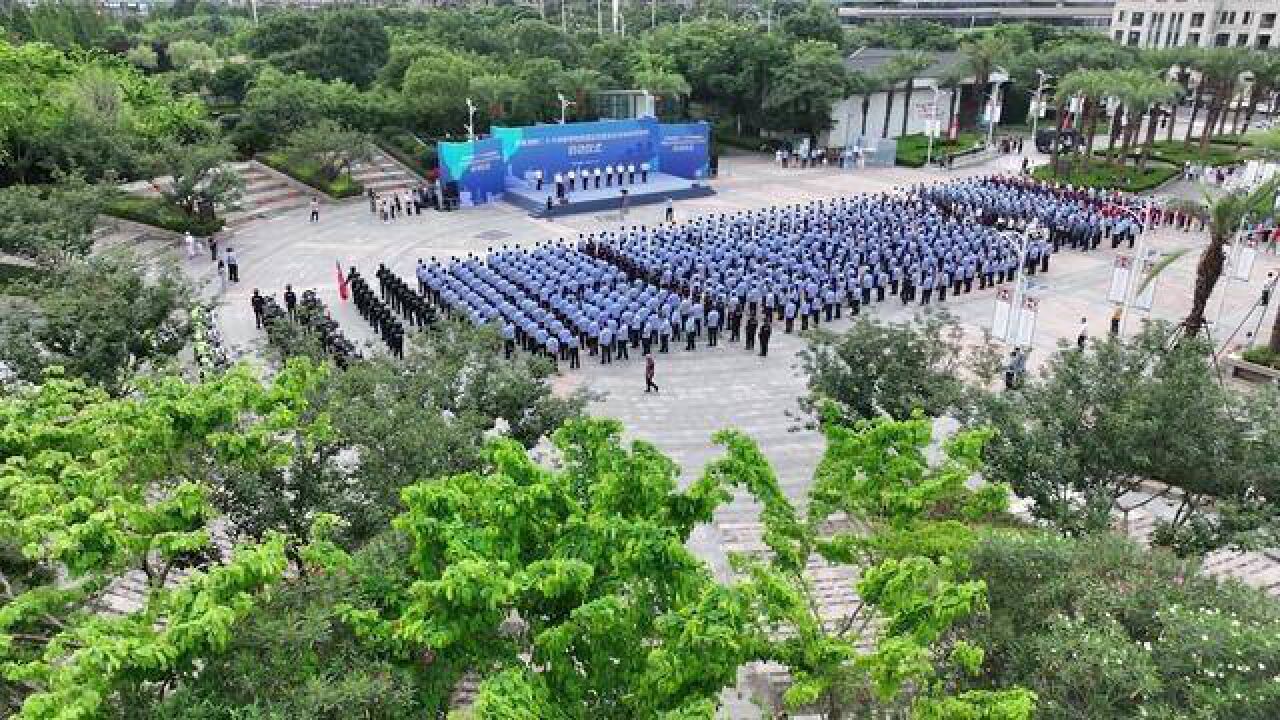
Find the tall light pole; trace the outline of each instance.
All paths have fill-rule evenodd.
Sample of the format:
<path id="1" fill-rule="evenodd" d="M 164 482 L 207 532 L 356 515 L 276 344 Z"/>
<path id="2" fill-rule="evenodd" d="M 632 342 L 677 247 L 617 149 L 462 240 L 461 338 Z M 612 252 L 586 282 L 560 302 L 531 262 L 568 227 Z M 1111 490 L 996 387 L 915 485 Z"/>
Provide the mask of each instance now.
<path id="1" fill-rule="evenodd" d="M 466 98 L 466 103 L 468 110 L 468 119 L 467 128 L 469 139 L 473 141 L 475 140 L 474 122 L 474 116 L 476 109 L 470 97 Z"/>
<path id="2" fill-rule="evenodd" d="M 656 28 L 656 14 L 657 0 L 651 0 L 651 30 Z"/>
<path id="3" fill-rule="evenodd" d="M 1146 238 L 1148 227 L 1151 223 L 1144 221 L 1143 217 L 1131 209 L 1122 208 L 1123 212 L 1135 220 L 1138 224 L 1138 236 L 1135 254 L 1126 284 L 1120 319 L 1119 334 L 1123 338 L 1134 301 L 1138 285 L 1135 279 L 1144 268 L 1146 256 Z"/>
<path id="4" fill-rule="evenodd" d="M 560 124 L 566 124 L 566 112 L 568 107 L 576 104 L 575 102 L 567 100 L 565 96 L 561 93 L 556 93 L 561 106 L 560 119 Z"/>
<path id="5" fill-rule="evenodd" d="M 1036 72 L 1039 78 L 1039 80 L 1032 109 L 1032 120 L 1031 147 L 1035 147 L 1038 124 L 1038 120 L 1042 109 L 1044 87 L 1049 79 L 1053 77 L 1051 74 L 1047 73 L 1037 68 Z"/>
<path id="6" fill-rule="evenodd" d="M 613 33 L 619 35 L 622 31 L 622 24 L 620 18 L 620 0 L 612 0 L 611 7 L 611 14 Z"/>

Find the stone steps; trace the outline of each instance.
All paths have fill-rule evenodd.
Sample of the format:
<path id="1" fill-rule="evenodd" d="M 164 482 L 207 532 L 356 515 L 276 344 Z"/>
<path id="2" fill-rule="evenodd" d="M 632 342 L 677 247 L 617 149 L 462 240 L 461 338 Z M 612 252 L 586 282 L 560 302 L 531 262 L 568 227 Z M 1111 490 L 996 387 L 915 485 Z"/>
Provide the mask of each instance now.
<path id="1" fill-rule="evenodd" d="M 356 164 L 352 170 L 352 177 L 365 187 L 379 193 L 399 191 L 413 187 L 421 183 L 421 179 L 406 169 L 379 149 L 375 149 L 370 161 Z"/>

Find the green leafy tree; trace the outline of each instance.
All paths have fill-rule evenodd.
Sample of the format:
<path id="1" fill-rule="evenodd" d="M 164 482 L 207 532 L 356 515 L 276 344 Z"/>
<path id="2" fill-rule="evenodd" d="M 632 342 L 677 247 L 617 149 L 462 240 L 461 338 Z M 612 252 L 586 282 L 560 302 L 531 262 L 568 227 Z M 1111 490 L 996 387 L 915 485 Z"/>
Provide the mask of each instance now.
<path id="1" fill-rule="evenodd" d="M 1280 702 L 1280 688 L 1274 680 L 1280 649 L 1274 640 L 1280 629 L 1280 617 L 1275 602 L 1256 590 L 1206 576 L 1192 563 L 1158 550 L 1148 550 L 1109 532 L 1078 540 L 1026 530 L 988 533 L 974 548 L 971 572 L 988 587 L 989 611 L 970 618 L 960 634 L 986 651 L 987 664 L 981 677 L 971 681 L 976 687 L 1024 686 L 1037 694 L 1036 717 L 1052 720 L 1087 717 L 1102 720 L 1126 720 L 1137 717 L 1227 717 L 1263 720 Z"/>
<path id="2" fill-rule="evenodd" d="M 265 59 L 294 51 L 313 41 L 317 36 L 320 29 L 320 14 L 303 10 L 280 10 L 266 15 L 248 31 L 244 38 L 245 49 L 256 58 Z"/>
<path id="3" fill-rule="evenodd" d="M 850 422 L 884 415 L 899 419 L 909 418 L 916 409 L 932 416 L 940 416 L 960 406 L 965 396 L 961 371 L 992 351 L 991 345 L 984 345 L 967 355 L 963 349 L 961 330 L 952 318 L 931 316 L 922 322 L 896 324 L 861 318 L 842 334 L 820 331 L 813 333 L 808 347 L 801 352 L 801 364 L 808 377 L 808 393 L 801 401 L 802 408 L 815 415 L 825 402 L 833 402 Z M 979 379 L 990 382 L 990 371 Z"/>
<path id="4" fill-rule="evenodd" d="M 218 62 L 217 53 L 211 46 L 197 41 L 189 40 L 179 40 L 169 43 L 166 50 L 170 62 L 177 70 L 200 70 L 211 72 L 216 69 Z"/>
<path id="5" fill-rule="evenodd" d="M 466 107 L 464 101 L 469 90 L 470 78 L 482 72 L 482 65 L 468 56 L 447 52 L 438 52 L 414 60 L 405 73 L 402 95 L 406 107 L 417 127 L 429 129 L 434 135 L 462 129 L 466 122 Z"/>
<path id="6" fill-rule="evenodd" d="M 383 531 L 398 506 L 400 490 L 416 481 L 475 470 L 482 466 L 484 438 L 498 427 L 526 447 L 532 448 L 564 422 L 582 412 L 584 396 L 556 397 L 549 386 L 550 368 L 540 360 L 505 361 L 500 354 L 500 338 L 462 323 L 447 322 L 415 337 L 403 361 L 373 360 L 356 363 L 343 372 L 326 375 L 310 387 L 298 424 L 314 431 L 295 437 L 298 444 L 290 465 L 230 472 L 215 494 L 217 504 L 238 531 L 255 539 L 276 530 L 301 543 L 315 516 L 328 512 L 345 518 L 341 539 L 354 546 Z"/>
<path id="7" fill-rule="evenodd" d="M 70 260 L 83 257 L 89 252 L 93 242 L 91 234 L 101 205 L 101 192 L 76 177 L 69 177 L 58 185 L 46 186 L 17 185 L 0 189 L 0 252 L 30 260 L 50 269 Z"/>
<path id="8" fill-rule="evenodd" d="M 353 164 L 369 160 L 372 156 L 372 142 L 367 134 L 344 127 L 329 119 L 321 119 L 314 124 L 292 132 L 284 149 L 285 154 L 294 165 L 313 165 L 318 168 L 325 181 L 331 182 L 344 175 L 350 176 Z"/>
<path id="9" fill-rule="evenodd" d="M 848 95 L 849 75 L 837 47 L 829 43 L 817 41 L 803 41 L 791 46 L 791 56 L 785 64 L 774 69 L 764 104 L 766 128 L 783 131 L 800 131 L 814 138 L 831 125 L 831 107 Z"/>
<path id="10" fill-rule="evenodd" d="M 1193 339 L 1169 348 L 1168 327 L 1152 325 L 1131 341 L 1111 339 L 1094 343 L 1085 351 L 1063 349 L 1050 359 L 1040 378 L 1017 392 L 989 397 L 979 419 L 999 430 L 987 451 L 988 477 L 1007 483 L 1021 496 L 1030 500 L 1032 513 L 1066 535 L 1077 536 L 1108 530 L 1120 498 L 1141 488 L 1142 481 L 1156 480 L 1176 490 L 1154 498 L 1169 508 L 1154 515 L 1157 524 L 1151 540 L 1183 554 L 1202 554 L 1217 547 L 1253 547 L 1270 543 L 1277 526 L 1277 456 L 1280 446 L 1273 435 L 1278 416 L 1265 399 L 1260 403 L 1221 386 L 1208 366 L 1208 347 Z"/>
<path id="11" fill-rule="evenodd" d="M 158 56 L 154 49 L 148 44 L 140 44 L 131 48 L 126 54 L 126 59 L 133 65 L 143 70 L 155 70 L 158 65 Z"/>
<path id="12" fill-rule="evenodd" d="M 144 383 L 129 397 L 111 398 L 104 391 L 54 374 L 39 385 L 0 397 L 0 538 L 7 551 L 0 575 L 0 676 L 5 687 L 0 696 L 18 720 L 100 716 L 109 704 L 121 698 L 162 695 L 172 678 L 195 671 L 204 655 L 228 644 L 237 622 L 251 612 L 257 594 L 279 581 L 286 564 L 282 537 L 236 548 L 225 562 L 217 558 L 210 531 L 211 508 L 207 500 L 208 468 L 223 463 L 274 463 L 287 458 L 278 437 L 289 430 L 297 390 L 306 386 L 310 369 L 303 365 L 288 368 L 267 387 L 243 370 L 227 373 L 208 383 L 193 385 L 172 378 Z M 100 611 L 126 579 L 142 586 L 143 592 L 108 615 Z"/>
<path id="13" fill-rule="evenodd" d="M 343 81 L 326 82 L 299 74 L 286 74 L 269 67 L 263 69 L 252 84 L 245 98 L 240 121 L 235 130 L 236 144 L 246 149 L 264 149 L 277 146 L 294 131 L 309 126 L 322 119 L 329 119 L 347 127 L 368 131 L 381 127 L 387 106 L 383 98 L 373 93 L 362 93 L 354 86 Z"/>
<path id="14" fill-rule="evenodd" d="M 350 8 L 323 13 L 314 42 L 315 55 L 319 61 L 315 69 L 317 77 L 324 80 L 342 80 L 366 89 L 389 58 L 390 40 L 382 21 L 372 9 Z"/>
<path id="15" fill-rule="evenodd" d="M 590 68 L 570 68 L 562 71 L 555 77 L 554 84 L 557 91 L 567 97 L 573 98 L 574 105 L 572 112 L 574 117 L 580 119 L 592 116 L 591 101 L 591 93 L 603 88 L 606 78 L 599 72 Z"/>
<path id="16" fill-rule="evenodd" d="M 491 122 L 502 119 L 506 115 L 508 107 L 525 89 L 521 81 L 508 75 L 498 74 L 486 74 L 472 77 L 468 86 L 468 93 L 486 110 Z"/>
<path id="17" fill-rule="evenodd" d="M 802 41 L 815 41 L 833 44 L 838 48 L 843 46 L 844 38 L 844 30 L 832 4 L 820 2 L 810 2 L 800 11 L 787 14 L 782 21 L 782 30 Z"/>
<path id="18" fill-rule="evenodd" d="M 166 199 L 189 216 L 213 219 L 218 208 L 234 208 L 241 198 L 245 187 L 243 179 L 229 164 L 234 154 L 230 144 L 217 142 L 197 145 L 180 145 L 176 143 L 166 143 L 151 160 L 155 174 L 164 179 L 152 182 Z"/>
<path id="19" fill-rule="evenodd" d="M 188 288 L 179 271 L 173 268 L 152 272 L 130 255 L 96 255 L 85 260 L 66 261 L 32 288 L 25 299 L 15 299 L 0 320 L 0 358 L 20 378 L 36 383 L 48 367 L 62 366 L 70 376 L 84 379 L 117 395 L 133 390 L 133 373 L 144 367 L 164 364 L 182 348 L 187 333 L 182 311 L 187 307 Z"/>

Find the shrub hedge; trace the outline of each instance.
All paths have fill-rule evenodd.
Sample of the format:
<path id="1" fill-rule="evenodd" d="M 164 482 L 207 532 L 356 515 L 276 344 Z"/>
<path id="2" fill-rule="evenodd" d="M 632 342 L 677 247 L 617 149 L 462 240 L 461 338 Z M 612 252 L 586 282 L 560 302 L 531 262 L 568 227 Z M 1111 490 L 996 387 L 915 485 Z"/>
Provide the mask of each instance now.
<path id="1" fill-rule="evenodd" d="M 1280 353 L 1273 352 L 1268 346 L 1262 345 L 1245 350 L 1242 354 L 1242 358 L 1249 362 L 1273 368 L 1280 369 Z"/>
<path id="2" fill-rule="evenodd" d="M 929 150 L 928 136 L 922 134 L 914 134 L 899 137 L 897 141 L 896 156 L 896 165 L 917 168 L 924 166 Z M 936 161 L 948 154 L 957 154 L 973 150 L 981 142 L 981 137 L 974 133 L 960 133 L 954 141 L 939 139 L 935 139 L 933 147 L 933 159 Z"/>
<path id="3" fill-rule="evenodd" d="M 180 233 L 189 232 L 196 237 L 207 237 L 214 234 L 223 227 L 225 221 L 220 218 L 209 220 L 191 216 L 164 198 L 139 196 L 122 193 L 114 193 L 104 201 L 102 212 L 107 215 Z"/>
<path id="4" fill-rule="evenodd" d="M 435 144 L 423 145 L 412 135 L 406 131 L 389 130 L 381 133 L 377 136 L 375 141 L 380 148 L 423 178 L 429 177 L 430 173 L 438 167 L 438 155 Z"/>
<path id="5" fill-rule="evenodd" d="M 1160 164 L 1149 164 L 1145 170 L 1140 173 L 1135 166 L 1126 165 L 1118 168 L 1099 162 L 1095 162 L 1082 169 L 1073 166 L 1068 172 L 1055 176 L 1050 165 L 1046 165 L 1035 168 L 1032 172 L 1034 178 L 1049 181 L 1060 182 L 1076 186 L 1091 187 L 1102 189 L 1116 189 L 1134 192 L 1150 190 L 1156 188 L 1180 174 L 1182 168 Z"/>
<path id="6" fill-rule="evenodd" d="M 292 164 L 286 154 L 280 151 L 258 155 L 258 159 L 266 165 L 333 198 L 339 199 L 360 196 L 365 192 L 363 186 L 348 175 L 342 175 L 331 181 L 327 180 L 321 172 L 318 164 L 312 163 Z"/>

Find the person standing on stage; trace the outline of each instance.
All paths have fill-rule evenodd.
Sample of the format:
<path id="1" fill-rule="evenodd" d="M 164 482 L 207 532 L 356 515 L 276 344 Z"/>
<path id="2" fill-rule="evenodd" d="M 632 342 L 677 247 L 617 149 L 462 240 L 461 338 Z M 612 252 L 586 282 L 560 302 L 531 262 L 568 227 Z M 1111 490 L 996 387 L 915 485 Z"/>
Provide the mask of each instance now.
<path id="1" fill-rule="evenodd" d="M 641 183 L 647 183 L 647 178 L 650 168 L 649 162 L 642 162 L 640 166 L 641 178 Z"/>
<path id="2" fill-rule="evenodd" d="M 544 174 L 541 169 L 536 169 L 538 170 L 534 170 L 534 177 L 536 185 L 535 188 L 536 191 L 541 191 L 543 186 Z"/>
<path id="3" fill-rule="evenodd" d="M 601 169 L 598 167 L 596 167 L 593 172 L 594 178 L 594 185 L 595 189 L 600 189 L 601 185 Z"/>
<path id="4" fill-rule="evenodd" d="M 610 164 L 605 167 L 605 175 L 606 187 L 612 187 L 613 183 L 614 170 L 614 166 Z"/>
<path id="5" fill-rule="evenodd" d="M 575 186 L 576 174 L 574 170 L 570 169 L 567 174 L 568 184 L 568 188 L 569 192 L 573 192 L 575 190 Z"/>
<path id="6" fill-rule="evenodd" d="M 554 180 L 556 188 L 556 195 L 557 199 L 563 198 L 565 194 L 564 178 L 560 172 L 556 172 L 554 175 Z"/>

